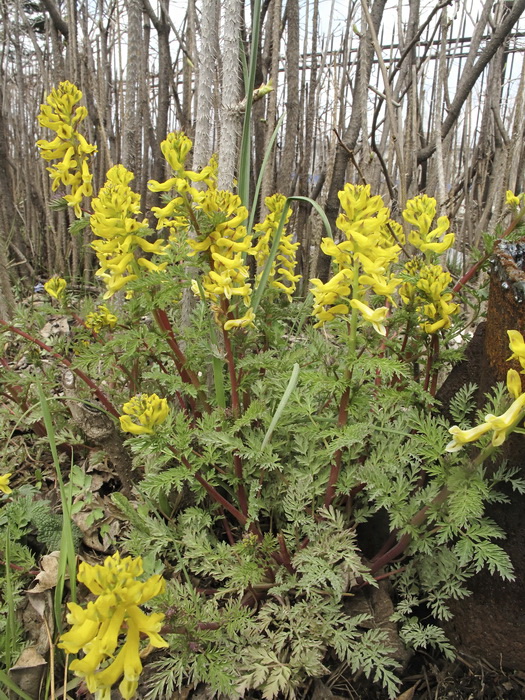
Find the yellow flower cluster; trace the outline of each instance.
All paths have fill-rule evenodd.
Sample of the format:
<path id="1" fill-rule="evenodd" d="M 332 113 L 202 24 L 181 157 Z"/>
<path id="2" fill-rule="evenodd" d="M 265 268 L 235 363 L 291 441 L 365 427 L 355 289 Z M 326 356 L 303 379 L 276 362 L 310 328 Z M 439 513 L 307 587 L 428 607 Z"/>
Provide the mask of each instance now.
<path id="1" fill-rule="evenodd" d="M 284 228 L 279 243 L 279 249 L 272 266 L 268 280 L 269 287 L 285 292 L 290 302 L 296 288 L 296 284 L 301 275 L 294 275 L 297 262 L 296 253 L 300 243 L 292 243 L 292 234 L 286 234 Z M 264 221 L 254 226 L 254 230 L 260 234 L 257 240 L 257 244 L 253 247 L 253 255 L 255 255 L 258 270 L 262 270 L 269 256 L 273 240 L 279 225 L 286 200 L 285 195 L 275 194 L 265 199 L 265 204 L 269 211 Z M 291 215 L 291 210 L 287 211 L 285 224 L 287 224 Z"/>
<path id="2" fill-rule="evenodd" d="M 454 233 L 446 233 L 450 225 L 449 219 L 445 216 L 438 217 L 436 228 L 431 229 L 436 213 L 436 200 L 426 195 L 418 195 L 407 202 L 406 207 L 402 214 L 405 221 L 415 227 L 409 232 L 408 237 L 409 242 L 425 254 L 432 252 L 440 255 L 454 244 L 455 237 Z"/>
<path id="3" fill-rule="evenodd" d="M 37 145 L 43 158 L 47 161 L 60 160 L 60 162 L 47 168 L 52 180 L 52 190 L 56 191 L 61 184 L 71 188 L 71 194 L 65 195 L 64 199 L 73 207 L 77 218 L 82 216 L 80 204 L 83 198 L 92 196 L 92 175 L 89 169 L 89 156 L 98 149 L 86 141 L 83 135 L 78 132 L 77 127 L 87 117 L 87 110 L 84 106 L 74 107 L 82 99 L 82 92 L 74 85 L 67 81 L 59 84 L 58 88 L 54 89 L 46 99 L 47 104 L 42 104 L 38 120 L 41 126 L 56 132 L 56 136 L 52 141 L 42 140 L 37 141 Z"/>
<path id="4" fill-rule="evenodd" d="M 399 293 L 404 303 L 418 313 L 421 328 L 428 334 L 433 334 L 440 330 L 449 328 L 451 324 L 451 316 L 459 311 L 459 305 L 452 302 L 453 294 L 449 291 L 452 280 L 450 273 L 444 270 L 440 265 L 423 264 L 421 258 L 414 258 L 405 264 L 404 272 L 415 280 L 408 280 L 400 286 Z"/>
<path id="5" fill-rule="evenodd" d="M 446 447 L 446 451 L 451 452 L 459 451 L 465 444 L 476 440 L 486 433 L 492 430 L 492 446 L 500 446 L 512 431 L 525 418 L 525 394 L 522 387 L 522 382 L 518 372 L 510 368 L 507 373 L 507 389 L 514 400 L 510 407 L 501 415 L 486 414 L 484 423 L 468 430 L 463 430 L 456 426 L 452 426 L 449 430 L 453 439 Z M 515 330 L 507 331 L 510 341 L 509 346 L 513 354 L 508 359 L 518 359 L 525 371 L 525 342 L 521 333 Z"/>
<path id="6" fill-rule="evenodd" d="M 161 143 L 161 150 L 174 175 L 163 182 L 152 180 L 148 181 L 148 188 L 154 192 L 168 192 L 173 190 L 176 194 L 164 207 L 152 207 L 152 211 L 158 220 L 157 229 L 168 228 L 170 232 L 170 237 L 176 237 L 180 231 L 187 231 L 190 226 L 189 210 L 190 204 L 188 196 L 198 202 L 204 193 L 195 188 L 191 183 L 202 182 L 210 189 L 214 189 L 217 177 L 217 163 L 213 157 L 209 164 L 199 173 L 185 169 L 185 161 L 192 147 L 192 141 L 182 132 L 169 133 L 166 140 Z"/>
<path id="7" fill-rule="evenodd" d="M 243 257 L 252 251 L 251 246 L 252 237 L 246 235 L 246 228 L 243 224 L 248 215 L 247 209 L 242 205 L 240 197 L 230 192 L 210 189 L 203 193 L 198 206 L 207 217 L 213 229 L 208 232 L 203 240 L 197 241 L 189 239 L 188 243 L 192 250 L 191 255 L 206 252 L 209 256 L 210 271 L 203 276 L 202 280 L 205 296 L 213 302 L 216 314 L 220 313 L 220 299 L 231 300 L 237 298 L 241 298 L 247 311 L 240 317 L 223 321 L 225 330 L 229 330 L 234 327 L 253 325 L 254 315 L 250 307 L 252 289 L 247 280 L 249 276 L 249 269 Z M 194 280 L 192 287 L 195 294 L 199 293 L 197 284 Z"/>
<path id="8" fill-rule="evenodd" d="M 78 578 L 97 597 L 95 601 L 90 601 L 85 608 L 75 603 L 68 603 L 69 613 L 66 621 L 73 627 L 62 635 L 58 646 L 68 653 L 75 654 L 82 650 L 85 656 L 72 662 L 69 667 L 78 676 L 84 678 L 89 691 L 96 694 L 97 700 L 110 700 L 112 686 L 123 676 L 119 689 L 122 697 L 128 700 L 135 694 L 142 669 L 140 654 L 140 634 L 146 635 L 152 647 L 168 647 L 167 643 L 159 634 L 164 615 L 159 613 L 147 615 L 138 607 L 164 591 L 165 582 L 160 575 L 152 576 L 145 583 L 136 579 L 143 573 L 141 557 L 134 559 L 127 557 L 123 559 L 117 554 L 106 558 L 103 565 L 92 566 L 84 562 L 79 565 Z M 125 642 L 116 654 L 121 633 L 126 635 Z"/>
<path id="9" fill-rule="evenodd" d="M 95 333 L 99 333 L 102 329 L 106 327 L 110 329 L 114 328 L 118 319 L 105 305 L 99 305 L 97 311 L 88 313 L 85 320 L 85 326 L 90 329 Z"/>
<path id="10" fill-rule="evenodd" d="M 13 491 L 12 490 L 9 486 L 9 480 L 12 474 L 11 473 L 7 473 L 1 476 L 0 477 L 0 492 L 1 492 L 7 495 L 11 493 Z"/>
<path id="11" fill-rule="evenodd" d="M 147 434 L 153 434 L 155 427 L 165 421 L 169 413 L 169 407 L 166 399 L 161 399 L 155 394 L 150 395 L 143 394 L 133 397 L 130 401 L 123 405 L 123 409 L 124 415 L 119 418 L 122 430 L 136 435 Z"/>
<path id="12" fill-rule="evenodd" d="M 143 257 L 136 257 L 136 251 L 160 255 L 165 254 L 165 240 L 159 239 L 152 244 L 144 239 L 148 221 L 139 221 L 135 218 L 140 212 L 140 195 L 132 191 L 129 184 L 135 176 L 122 165 L 117 165 L 108 170 L 106 183 L 92 203 L 94 213 L 90 218 L 90 224 L 94 234 L 100 238 L 91 244 L 97 255 L 100 265 L 96 275 L 103 278 L 107 288 L 103 298 L 108 299 L 129 282 L 138 278 L 141 267 L 153 271 L 162 271 L 167 266 L 167 262 L 157 265 Z"/>
<path id="13" fill-rule="evenodd" d="M 169 228 L 171 238 L 179 238 L 181 234 L 187 235 L 192 228 L 198 235 L 198 239 L 189 238 L 187 242 L 192 250 L 191 255 L 207 253 L 210 270 L 203 278 L 202 284 L 206 298 L 212 300 L 215 314 L 226 330 L 236 327 L 253 325 L 254 315 L 250 307 L 251 285 L 246 282 L 250 272 L 243 258 L 251 249 L 251 237 L 247 236 L 244 223 L 248 214 L 239 197 L 229 192 L 216 190 L 217 166 L 215 158 L 199 173 L 186 169 L 185 162 L 192 147 L 192 141 L 182 132 L 170 133 L 160 147 L 174 174 L 164 182 L 150 180 L 147 187 L 154 192 L 175 192 L 172 198 L 164 207 L 153 207 L 152 211 L 158 220 L 157 229 Z M 222 299 L 227 300 L 230 316 L 233 309 L 231 299 L 242 298 L 247 311 L 241 317 L 226 319 L 220 303 Z M 200 190 L 192 185 L 201 181 L 207 188 Z M 198 283 L 194 280 L 192 288 L 195 294 L 199 295 Z"/>
<path id="14" fill-rule="evenodd" d="M 524 206 L 525 202 L 525 193 L 521 193 L 517 195 L 510 190 L 506 190 L 506 205 L 516 213 Z"/>
<path id="15" fill-rule="evenodd" d="M 59 300 L 64 297 L 65 291 L 67 285 L 66 281 L 62 278 L 56 276 L 48 280 L 44 285 L 44 289 L 50 296 Z"/>
<path id="16" fill-rule="evenodd" d="M 362 186 L 346 184 L 339 197 L 343 211 L 336 221 L 337 227 L 344 232 L 346 239 L 337 245 L 331 238 L 322 238 L 321 250 L 335 260 L 338 271 L 327 284 L 318 279 L 312 279 L 314 302 L 313 314 L 317 319 L 316 328 L 338 316 L 348 314 L 350 306 L 357 309 L 365 321 L 370 322 L 378 333 L 385 335 L 386 331 L 383 323 L 388 312 L 386 306 L 373 310 L 361 300 L 369 290 L 390 299 L 401 281 L 390 274 L 389 267 L 398 260 L 400 247 L 394 240 L 390 226 L 397 236 L 400 227 L 390 220 L 389 212 L 380 196 L 370 196 L 370 185 Z M 357 274 L 358 285 L 353 284 Z"/>

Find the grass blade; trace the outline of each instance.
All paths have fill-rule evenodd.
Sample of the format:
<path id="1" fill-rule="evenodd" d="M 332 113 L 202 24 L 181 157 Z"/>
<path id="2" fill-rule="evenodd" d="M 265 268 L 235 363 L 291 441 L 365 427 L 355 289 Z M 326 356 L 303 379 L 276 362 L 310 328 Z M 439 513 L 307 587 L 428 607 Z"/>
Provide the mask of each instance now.
<path id="1" fill-rule="evenodd" d="M 8 607 L 7 618 L 5 627 L 4 648 L 4 656 L 6 668 L 10 667 L 12 663 L 12 654 L 14 646 L 16 642 L 16 622 L 14 604 L 14 594 L 11 573 L 11 556 L 10 541 L 11 539 L 9 525 L 7 525 L 5 536 L 5 590 L 6 602 Z"/>
<path id="2" fill-rule="evenodd" d="M 247 79 L 245 84 L 246 98 L 246 105 L 242 133 L 240 155 L 238 185 L 238 193 L 244 206 L 250 209 L 249 196 L 251 153 L 251 116 L 257 59 L 260 30 L 261 8 L 261 0 L 255 0 L 253 4 L 252 29 L 250 57 Z"/>
<path id="3" fill-rule="evenodd" d="M 263 440 L 261 449 L 263 449 L 268 443 L 284 409 L 289 401 L 291 395 L 297 384 L 300 370 L 299 364 L 295 363 L 287 386 L 266 433 Z"/>
<path id="4" fill-rule="evenodd" d="M 214 380 L 215 393 L 217 405 L 222 408 L 226 408 L 226 399 L 224 386 L 223 369 L 223 361 L 212 353 L 212 365 Z M 203 287 L 200 279 L 197 279 L 197 283 L 201 299 L 205 306 L 209 322 L 210 334 L 210 342 L 216 347 L 218 347 L 218 340 L 214 321 L 209 312 Z"/>
<path id="5" fill-rule="evenodd" d="M 62 627 L 62 617 L 61 613 L 66 571 L 69 575 L 72 601 L 76 601 L 76 555 L 72 530 L 71 510 L 72 496 L 72 485 L 66 490 L 61 471 L 56 444 L 54 428 L 48 402 L 41 385 L 38 383 L 38 393 L 50 449 L 54 464 L 62 501 L 63 523 L 57 581 L 55 590 L 54 611 L 57 630 L 61 633 Z"/>
<path id="6" fill-rule="evenodd" d="M 258 177 L 254 193 L 253 201 L 253 205 L 251 208 L 247 226 L 247 236 L 251 233 L 257 209 L 257 204 L 265 170 L 273 148 L 276 138 L 285 116 L 284 112 L 278 121 L 270 139 L 264 157 Z"/>

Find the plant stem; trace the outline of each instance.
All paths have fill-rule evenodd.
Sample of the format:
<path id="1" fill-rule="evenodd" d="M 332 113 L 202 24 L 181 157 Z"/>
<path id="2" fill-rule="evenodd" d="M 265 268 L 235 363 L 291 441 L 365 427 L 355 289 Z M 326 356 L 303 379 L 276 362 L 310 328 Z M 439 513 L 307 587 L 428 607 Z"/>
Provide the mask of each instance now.
<path id="1" fill-rule="evenodd" d="M 393 546 L 381 555 L 375 557 L 371 560 L 370 573 L 373 575 L 389 563 L 404 553 L 412 540 L 412 535 L 408 534 L 404 534 Z M 442 504 L 447 499 L 450 494 L 448 487 L 444 486 L 435 497 L 431 503 L 421 508 L 411 520 L 409 524 L 413 527 L 420 525 L 426 520 L 430 507 Z"/>
<path id="2" fill-rule="evenodd" d="M 234 417 L 237 418 L 240 416 L 240 406 L 238 390 L 238 385 L 232 348 L 228 331 L 223 328 L 223 339 L 231 386 L 231 397 L 232 409 Z M 221 310 L 226 318 L 228 311 L 228 300 L 221 300 Z"/>
<path id="3" fill-rule="evenodd" d="M 197 375 L 191 370 L 185 367 L 187 360 L 176 339 L 170 322 L 166 312 L 162 309 L 157 308 L 153 310 L 153 315 L 161 330 L 167 333 L 167 341 L 174 355 L 175 364 L 182 379 L 185 383 L 191 383 L 196 389 L 200 390 L 201 386 Z"/>
<path id="4" fill-rule="evenodd" d="M 342 456 L 342 449 L 338 449 L 334 456 L 334 461 L 331 467 L 329 478 L 324 501 L 324 506 L 327 507 L 331 504 L 335 495 L 335 489 L 338 479 L 340 473 Z M 347 386 L 342 395 L 339 409 L 338 422 L 338 427 L 343 427 L 347 422 L 349 398 L 350 396 L 350 386 Z"/>
<path id="5" fill-rule="evenodd" d="M 355 355 L 357 340 L 358 311 L 356 308 L 352 308 L 350 323 L 350 341 L 349 345 L 350 355 L 350 359 L 353 360 Z M 354 272 L 352 284 L 352 299 L 359 300 L 359 273 L 360 269 L 359 262 L 356 258 L 354 261 Z"/>
<path id="6" fill-rule="evenodd" d="M 213 500 L 233 515 L 242 526 L 245 526 L 247 522 L 247 517 L 236 508 L 221 494 L 197 471 L 193 474 L 195 478 L 207 492 Z M 173 446 L 169 446 L 173 453 L 184 465 L 188 470 L 193 472 L 193 468 L 187 458 L 177 452 Z"/>
<path id="7" fill-rule="evenodd" d="M 79 369 L 75 368 L 69 360 L 58 353 L 51 347 L 36 338 L 16 327 L 9 324 L 4 320 L 0 318 L 0 323 L 10 331 L 26 339 L 40 347 L 49 353 L 65 366 L 77 375 L 93 392 L 107 411 L 117 418 L 120 418 L 120 413 L 109 400 L 96 383 L 91 380 L 86 374 Z"/>
<path id="8" fill-rule="evenodd" d="M 436 368 L 431 375 L 431 379 L 429 392 L 431 396 L 435 396 L 437 389 L 438 376 L 439 372 Z M 433 354 L 433 363 L 434 365 L 439 357 L 439 336 L 437 333 L 432 336 Z"/>

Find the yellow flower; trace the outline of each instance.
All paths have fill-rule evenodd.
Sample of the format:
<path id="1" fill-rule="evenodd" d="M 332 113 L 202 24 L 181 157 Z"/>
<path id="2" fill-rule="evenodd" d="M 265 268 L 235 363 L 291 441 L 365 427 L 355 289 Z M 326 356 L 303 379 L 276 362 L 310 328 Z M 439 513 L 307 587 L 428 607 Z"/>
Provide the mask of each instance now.
<path id="1" fill-rule="evenodd" d="M 296 284 L 301 275 L 293 275 L 297 263 L 296 253 L 300 243 L 292 243 L 292 234 L 287 234 L 284 227 L 280 238 L 278 251 L 271 268 L 268 283 L 270 287 L 284 292 L 290 302 L 296 288 Z M 263 222 L 254 226 L 254 231 L 260 234 L 252 252 L 256 259 L 257 267 L 259 271 L 258 281 L 262 274 L 262 270 L 269 256 L 274 237 L 279 225 L 286 200 L 285 196 L 281 194 L 276 194 L 264 200 L 269 212 Z M 292 210 L 288 209 L 285 224 L 289 221 Z M 280 279 L 276 276 L 280 274 Z"/>
<path id="2" fill-rule="evenodd" d="M 174 196 L 164 207 L 153 207 L 152 212 L 158 220 L 157 229 L 166 228 L 170 230 L 170 238 L 177 238 L 183 232 L 187 232 L 191 225 L 188 208 L 192 204 L 188 201 L 192 198 L 197 202 L 204 193 L 193 187 L 192 182 L 203 182 L 209 190 L 214 190 L 216 186 L 218 166 L 216 159 L 213 155 L 207 166 L 199 173 L 185 169 L 185 161 L 192 147 L 192 141 L 182 132 L 175 132 L 169 134 L 161 144 L 161 150 L 174 175 L 162 183 L 151 179 L 148 183 L 148 188 L 154 192 L 175 192 Z"/>
<path id="3" fill-rule="evenodd" d="M 340 272 L 336 273 L 327 283 L 323 283 L 320 279 L 314 278 L 309 281 L 315 286 L 311 290 L 314 300 L 313 315 L 317 318 L 317 322 L 313 327 L 318 327 L 329 321 L 333 320 L 336 316 L 345 315 L 349 313 L 348 298 L 351 293 L 351 279 L 354 273 L 349 269 L 343 268 Z"/>
<path id="4" fill-rule="evenodd" d="M 43 158 L 48 161 L 62 159 L 55 165 L 47 168 L 52 180 L 52 190 L 56 191 L 61 184 L 71 188 L 71 193 L 63 197 L 73 207 L 77 218 L 82 216 L 81 206 L 82 198 L 92 196 L 92 175 L 89 169 L 89 156 L 98 149 L 86 141 L 83 135 L 78 132 L 76 126 L 87 117 L 87 109 L 83 106 L 73 109 L 82 97 L 82 92 L 72 83 L 66 81 L 59 84 L 58 88 L 54 89 L 46 99 L 47 105 L 43 103 L 38 119 L 40 125 L 56 132 L 54 141 L 38 140 L 37 145 Z"/>
<path id="5" fill-rule="evenodd" d="M 349 306 L 358 309 L 365 320 L 371 322 L 377 332 L 383 335 L 387 333 L 383 321 L 387 316 L 386 307 L 374 310 L 362 301 L 369 291 L 392 300 L 392 296 L 402 280 L 395 277 L 388 270 L 397 260 L 401 249 L 395 238 L 399 233 L 399 226 L 389 219 L 389 212 L 380 196 L 371 196 L 369 185 L 361 186 L 346 184 L 339 197 L 343 211 L 336 221 L 337 226 L 344 234 L 347 239 L 337 244 L 330 238 L 322 238 L 321 250 L 334 259 L 338 271 L 326 285 L 317 279 L 312 279 L 314 302 L 313 315 L 318 319 L 314 327 L 319 327 L 336 316 L 348 313 Z M 354 282 L 356 273 L 358 285 Z"/>
<path id="6" fill-rule="evenodd" d="M 523 198 L 523 194 L 518 195 L 518 196 L 514 194 L 511 190 L 506 190 L 506 205 L 511 208 L 515 210 L 520 209 L 522 198 Z"/>
<path id="7" fill-rule="evenodd" d="M 492 444 L 498 446 L 502 444 L 512 430 L 523 417 L 523 411 L 525 407 L 525 393 L 517 397 L 505 413 L 500 416 L 495 416 L 492 414 L 486 414 L 485 420 L 493 430 Z"/>
<path id="8" fill-rule="evenodd" d="M 230 319 L 224 323 L 224 330 L 228 331 L 234 328 L 250 326 L 254 326 L 255 315 L 252 309 L 250 307 L 243 316 L 237 319 Z"/>
<path id="9" fill-rule="evenodd" d="M 145 258 L 140 256 L 140 252 L 161 255 L 165 255 L 167 246 L 164 240 L 158 239 L 153 244 L 143 238 L 148 233 L 147 220 L 140 221 L 136 218 L 140 213 L 140 195 L 130 188 L 129 184 L 135 176 L 122 165 L 115 165 L 107 173 L 107 182 L 92 201 L 93 214 L 90 218 L 90 224 L 94 234 L 101 240 L 96 240 L 90 245 L 96 252 L 100 267 L 96 274 L 104 280 L 107 290 L 103 298 L 108 299 L 130 282 L 138 278 L 141 267 L 156 272 L 164 270 L 168 263 L 156 264 Z"/>
<path id="10" fill-rule="evenodd" d="M 522 391 L 522 382 L 519 373 L 513 369 L 509 369 L 507 373 L 507 388 L 514 400 L 510 407 L 500 417 L 489 413 L 485 417 L 485 422 L 481 425 L 466 431 L 462 431 L 456 426 L 450 429 L 455 439 L 445 448 L 450 452 L 458 450 L 467 442 L 471 442 L 490 430 L 493 430 L 492 445 L 497 446 L 501 445 L 512 431 L 524 417 L 525 405 L 525 395 Z M 522 334 L 517 331 L 511 330 L 507 332 L 510 340 L 509 346 L 513 353 L 509 360 L 514 358 L 525 359 L 525 345 Z"/>
<path id="11" fill-rule="evenodd" d="M 408 238 L 409 242 L 420 250 L 425 253 L 430 252 L 437 254 L 441 254 L 453 245 L 455 238 L 454 233 L 445 233 L 449 227 L 450 223 L 448 218 L 444 216 L 438 218 L 436 228 L 430 230 L 436 213 L 436 200 L 426 195 L 418 195 L 407 202 L 406 207 L 402 214 L 404 219 L 416 228 L 410 231 Z M 439 240 L 443 234 L 443 239 Z"/>
<path id="12" fill-rule="evenodd" d="M 491 414 L 485 415 L 485 422 L 480 425 L 468 430 L 461 430 L 458 426 L 454 426 L 448 430 L 452 434 L 453 440 L 446 446 L 446 451 L 451 452 L 458 451 L 464 444 L 477 440 L 484 434 L 492 430 L 492 446 L 500 446 L 516 426 L 524 418 L 525 400 L 525 392 L 516 398 L 508 409 L 502 415 L 498 416 Z"/>
<path id="13" fill-rule="evenodd" d="M 507 373 L 507 388 L 512 397 L 516 400 L 522 393 L 522 385 L 521 378 L 518 372 L 513 369 L 509 369 Z"/>
<path id="14" fill-rule="evenodd" d="M 440 265 L 423 264 L 421 259 L 415 258 L 406 263 L 404 270 L 405 274 L 411 276 L 401 286 L 399 291 L 403 302 L 417 312 L 421 328 L 427 333 L 432 334 L 439 330 L 449 328 L 451 324 L 451 316 L 459 312 L 459 305 L 452 302 L 453 295 L 449 290 L 452 282 L 452 278 L 449 272 L 443 270 Z"/>
<path id="15" fill-rule="evenodd" d="M 356 308 L 361 314 L 364 320 L 372 324 L 377 333 L 383 336 L 386 336 L 386 329 L 383 323 L 388 314 L 388 307 L 381 307 L 376 309 L 372 309 L 362 302 L 356 299 L 353 299 L 349 302 L 351 307 Z"/>
<path id="16" fill-rule="evenodd" d="M 509 347 L 512 352 L 512 354 L 507 360 L 517 359 L 520 363 L 523 369 L 525 370 L 525 342 L 522 335 L 519 331 L 515 330 L 508 330 L 507 333 L 509 337 Z"/>
<path id="17" fill-rule="evenodd" d="M 220 300 L 228 300 L 228 310 L 235 314 L 235 301 L 241 300 L 246 308 L 250 310 L 252 288 L 248 280 L 250 272 L 244 256 L 252 253 L 251 243 L 252 237 L 246 235 L 245 221 L 249 211 L 243 206 L 239 196 L 227 191 L 209 189 L 201 194 L 196 208 L 201 211 L 209 218 L 206 237 L 202 240 L 187 239 L 192 251 L 189 255 L 203 254 L 211 269 L 201 277 L 205 297 L 212 302 L 217 320 L 224 326 L 228 322 L 228 328 L 233 327 L 224 316 Z M 246 321 L 242 325 L 253 325 L 254 312 L 247 312 L 245 316 L 239 315 Z M 198 294 L 198 287 L 195 283 L 191 288 Z"/>
<path id="18" fill-rule="evenodd" d="M 85 326 L 98 334 L 105 326 L 112 330 L 115 326 L 118 319 L 105 305 L 98 305 L 98 312 L 91 312 L 86 315 Z"/>
<path id="19" fill-rule="evenodd" d="M 142 394 L 143 395 L 133 397 L 130 401 L 123 405 L 123 409 L 124 415 L 119 418 L 122 430 L 136 435 L 145 434 L 153 434 L 155 427 L 165 421 L 169 413 L 169 407 L 166 399 L 161 399 L 155 394 L 150 395 Z"/>
<path id="20" fill-rule="evenodd" d="M 12 474 L 11 473 L 7 473 L 1 476 L 0 477 L 0 492 L 1 492 L 7 495 L 11 493 L 13 491 L 12 490 L 9 486 L 9 480 Z"/>
<path id="21" fill-rule="evenodd" d="M 53 277 L 44 284 L 44 288 L 47 293 L 54 298 L 59 300 L 63 298 L 67 284 L 63 278 L 57 277 Z"/>
<path id="22" fill-rule="evenodd" d="M 327 239 L 322 239 L 326 247 L 321 246 L 324 252 L 334 257 L 340 265 L 350 266 L 357 259 L 367 275 L 383 274 L 393 262 L 397 261 L 400 250 L 399 246 L 393 242 L 393 238 L 385 235 L 385 228 L 389 221 L 389 210 L 385 207 L 381 196 L 370 196 L 370 185 L 362 186 L 357 186 L 347 183 L 342 191 L 338 194 L 343 211 L 336 220 L 337 227 L 343 231 L 347 240 L 337 245 Z"/>
<path id="23" fill-rule="evenodd" d="M 447 444 L 445 451 L 450 452 L 458 451 L 467 443 L 472 442 L 478 439 L 487 432 L 491 430 L 491 425 L 486 422 L 468 430 L 463 430 L 456 426 L 452 426 L 449 430 L 453 437 L 453 440 Z"/>
<path id="24" fill-rule="evenodd" d="M 141 558 L 133 559 L 129 557 L 121 559 L 118 552 L 114 555 L 106 558 L 103 565 L 90 565 L 84 562 L 80 564 L 77 578 L 97 597 L 95 601 L 90 601 L 85 608 L 73 603 L 68 603 L 69 613 L 66 620 L 72 628 L 61 636 L 58 646 L 71 654 L 77 654 L 81 649 L 86 655 L 72 662 L 69 667 L 78 676 L 84 678 L 89 691 L 96 694 L 97 698 L 110 698 L 111 687 L 123 676 L 119 689 L 123 698 L 129 700 L 136 691 L 142 667 L 140 655 L 140 634 L 147 636 L 151 646 L 159 648 L 169 646 L 159 634 L 164 616 L 158 613 L 147 615 L 138 607 L 164 591 L 165 583 L 161 576 L 153 576 L 144 582 L 136 579 L 143 573 Z M 126 636 L 125 642 L 116 654 L 121 634 Z"/>

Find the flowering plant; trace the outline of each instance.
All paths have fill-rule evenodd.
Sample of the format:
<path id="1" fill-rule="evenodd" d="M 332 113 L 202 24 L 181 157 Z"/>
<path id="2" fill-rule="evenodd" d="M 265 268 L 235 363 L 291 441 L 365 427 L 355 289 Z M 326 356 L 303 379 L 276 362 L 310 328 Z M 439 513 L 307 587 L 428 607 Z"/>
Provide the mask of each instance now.
<path id="1" fill-rule="evenodd" d="M 236 193 L 218 190 L 215 158 L 198 173 L 186 165 L 193 143 L 184 133 L 169 134 L 160 147 L 170 171 L 166 180 L 147 183 L 162 199 L 149 211 L 131 185 L 134 175 L 122 165 L 113 165 L 87 211 L 89 149 L 76 134 L 84 111 L 72 111 L 80 95 L 67 85 L 57 91 L 57 145 L 43 147 L 48 161 L 59 160 L 60 184 L 71 189 L 71 203 L 91 228 L 105 303 L 76 313 L 72 336 L 49 345 L 13 324 L 2 324 L 67 367 L 78 382 L 66 405 L 97 403 L 97 418 L 108 423 L 91 438 L 114 466 L 119 485 L 111 499 L 129 528 L 118 544 L 132 556 L 111 555 L 100 565 L 80 564 L 78 578 L 97 599 L 69 603 L 68 624 L 58 646 L 78 656 L 69 666 L 99 698 L 108 698 L 115 683 L 125 699 L 138 691 L 145 649 L 140 646 L 141 634 L 159 651 L 140 692 L 153 700 L 168 697 L 184 683 L 206 682 L 214 692 L 235 696 L 253 690 L 268 698 L 293 694 L 314 678 L 328 674 L 327 661 L 336 657 L 354 675 L 364 671 L 395 697 L 400 685 L 395 671 L 401 648 L 436 646 L 449 656 L 454 652 L 442 629 L 427 620 L 450 618 L 449 600 L 467 596 L 466 581 L 484 566 L 512 580 L 512 564 L 496 541 L 502 532 L 484 516 L 485 501 L 496 498 L 503 481 L 520 490 L 525 486 L 513 469 L 495 468 L 494 452 L 522 421 L 525 408 L 520 376 L 511 369 L 507 384 L 513 403 L 500 391 L 479 427 L 466 428 L 475 403 L 470 392 L 460 392 L 449 408 L 456 424 L 451 428 L 438 413 L 435 396 L 444 362 L 460 355 L 447 347 L 462 328 L 460 299 L 442 257 L 455 240 L 446 217 L 437 216 L 436 200 L 421 194 L 406 202 L 400 222 L 368 185 L 346 185 L 339 195 L 341 206 L 336 233 L 327 228 L 320 247 L 332 262 L 329 277 L 310 279 L 311 296 L 297 300 L 297 244 L 290 229 L 290 199 L 278 194 L 266 199 L 268 214 L 252 227 L 249 206 Z M 373 602 L 387 577 L 395 589 L 387 626 L 358 607 L 365 591 Z M 525 341 L 517 331 L 509 331 L 511 353 L 525 368 Z M 479 439 L 482 450 L 472 460 L 467 445 Z M 5 393 L 20 398 L 21 386 L 12 380 Z M 366 539 L 367 524 L 378 534 L 379 543 Z M 398 639 L 398 656 L 391 650 L 390 639 Z M 156 240 L 147 220 L 158 222 Z M 157 610 L 148 615 L 140 608 L 147 603 Z M 50 288 L 59 295 L 58 279 Z"/>

